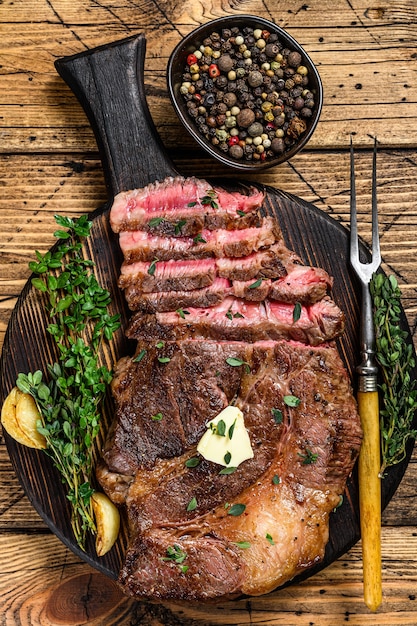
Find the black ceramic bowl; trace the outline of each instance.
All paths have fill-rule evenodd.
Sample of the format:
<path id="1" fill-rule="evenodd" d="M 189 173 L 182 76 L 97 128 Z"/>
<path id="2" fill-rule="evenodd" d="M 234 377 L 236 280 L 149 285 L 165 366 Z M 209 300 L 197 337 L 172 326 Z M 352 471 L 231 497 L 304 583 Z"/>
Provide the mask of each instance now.
<path id="1" fill-rule="evenodd" d="M 262 18 L 250 15 L 237 15 L 217 19 L 209 22 L 199 27 L 186 36 L 174 49 L 169 59 L 167 71 L 167 80 L 170 97 L 175 110 L 179 118 L 186 129 L 202 148 L 221 163 L 239 170 L 255 171 L 273 167 L 290 159 L 305 146 L 315 129 L 321 113 L 323 98 L 323 92 L 321 80 L 318 72 L 312 61 L 300 44 L 284 30 L 273 23 Z M 256 160 L 247 160 L 244 156 L 240 158 L 234 158 L 227 152 L 220 149 L 200 131 L 195 120 L 189 115 L 187 102 L 180 90 L 183 83 L 183 75 L 187 66 L 187 57 L 202 45 L 204 40 L 214 32 L 221 34 L 224 29 L 230 29 L 237 26 L 241 30 L 247 27 L 254 29 L 265 30 L 278 36 L 278 40 L 284 49 L 297 52 L 301 55 L 301 65 L 308 69 L 308 84 L 306 88 L 313 94 L 314 100 L 310 117 L 302 119 L 306 127 L 304 132 L 293 139 L 294 144 L 287 146 L 282 153 L 274 153 L 269 149 L 270 156 Z"/>

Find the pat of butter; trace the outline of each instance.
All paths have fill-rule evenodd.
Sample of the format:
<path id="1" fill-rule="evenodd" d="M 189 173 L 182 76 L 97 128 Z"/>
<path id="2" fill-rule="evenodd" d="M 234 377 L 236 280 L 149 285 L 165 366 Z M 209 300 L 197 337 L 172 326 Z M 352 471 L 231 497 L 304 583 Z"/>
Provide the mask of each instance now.
<path id="1" fill-rule="evenodd" d="M 197 450 L 205 459 L 226 467 L 237 467 L 244 461 L 254 457 L 248 432 L 244 423 L 243 413 L 236 406 L 228 406 L 223 410 L 213 419 L 207 423 L 207 430 L 200 440 Z"/>

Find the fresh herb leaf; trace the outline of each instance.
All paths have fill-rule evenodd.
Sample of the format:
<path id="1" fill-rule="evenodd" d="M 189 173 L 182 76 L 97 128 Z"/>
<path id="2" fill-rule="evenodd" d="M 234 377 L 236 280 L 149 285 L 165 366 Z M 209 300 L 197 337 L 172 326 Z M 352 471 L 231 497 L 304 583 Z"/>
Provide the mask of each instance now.
<path id="1" fill-rule="evenodd" d="M 192 498 L 188 504 L 187 507 L 187 512 L 190 512 L 196 509 L 197 507 L 197 499 L 194 497 L 192 497 Z"/>
<path id="2" fill-rule="evenodd" d="M 233 423 L 229 428 L 228 435 L 229 439 L 231 440 L 233 436 L 235 427 L 236 425 L 237 418 L 236 418 Z"/>
<path id="3" fill-rule="evenodd" d="M 212 208 L 217 209 L 218 208 L 216 192 L 212 189 L 206 192 L 206 195 L 201 198 L 200 201 L 203 206 L 211 206 Z"/>
<path id="4" fill-rule="evenodd" d="M 168 357 L 157 357 L 157 358 L 159 362 L 164 364 L 170 362 L 171 359 Z"/>
<path id="5" fill-rule="evenodd" d="M 150 264 L 148 269 L 147 272 L 149 275 L 153 276 L 155 273 L 156 268 L 156 264 L 158 261 L 158 259 L 154 259 Z"/>
<path id="6" fill-rule="evenodd" d="M 267 542 L 268 541 L 271 545 L 275 545 L 275 543 L 272 537 L 268 532 L 266 535 Z"/>
<path id="7" fill-rule="evenodd" d="M 193 239 L 194 244 L 203 243 L 207 243 L 207 241 L 203 238 L 201 233 L 198 233 Z"/>
<path id="8" fill-rule="evenodd" d="M 238 467 L 226 467 L 219 471 L 219 475 L 229 475 L 235 472 L 237 468 Z"/>
<path id="9" fill-rule="evenodd" d="M 288 406 L 291 407 L 297 407 L 300 403 L 300 399 L 297 397 L 293 395 L 285 395 L 283 398 L 284 403 Z"/>
<path id="10" fill-rule="evenodd" d="M 229 465 L 230 462 L 232 457 L 231 453 L 228 450 L 224 456 L 224 462 L 227 464 L 225 465 Z"/>
<path id="11" fill-rule="evenodd" d="M 193 468 L 198 466 L 200 463 L 201 462 L 199 458 L 197 457 L 192 457 L 185 462 L 185 466 L 189 468 Z"/>
<path id="12" fill-rule="evenodd" d="M 163 222 L 165 221 L 163 217 L 154 217 L 148 223 L 150 228 L 156 227 L 157 226 Z"/>
<path id="13" fill-rule="evenodd" d="M 264 279 L 260 278 L 253 283 L 248 286 L 249 289 L 255 289 L 261 286 L 263 280 Z"/>
<path id="14" fill-rule="evenodd" d="M 281 410 L 276 408 L 272 408 L 271 411 L 273 417 L 276 424 L 278 425 L 282 423 L 283 419 L 283 415 Z"/>
<path id="15" fill-rule="evenodd" d="M 179 235 L 181 232 L 183 227 L 186 223 L 186 220 L 184 219 L 180 219 L 174 226 L 174 231 L 175 235 Z"/>
<path id="16" fill-rule="evenodd" d="M 229 357 L 225 360 L 227 364 L 233 367 L 236 367 L 245 366 L 245 371 L 246 373 L 250 373 L 250 364 L 238 358 L 233 357 Z"/>
<path id="17" fill-rule="evenodd" d="M 307 465 L 315 463 L 318 459 L 318 453 L 314 453 L 308 448 L 307 447 L 305 454 L 299 453 L 298 452 L 298 456 L 302 459 L 302 465 Z"/>
<path id="18" fill-rule="evenodd" d="M 183 550 L 181 548 L 177 543 L 172 546 L 168 546 L 166 550 L 166 556 L 161 558 L 162 561 L 168 561 L 176 563 L 177 565 L 181 565 L 185 561 L 187 557 L 187 553 Z M 181 567 L 181 571 L 185 571 L 182 569 Z"/>
<path id="19" fill-rule="evenodd" d="M 408 444 L 417 437 L 417 431 L 413 426 L 417 405 L 417 394 L 416 383 L 413 373 L 415 366 L 415 361 L 412 344 L 409 340 L 408 332 L 401 328 L 401 292 L 396 279 L 393 275 L 374 274 L 371 281 L 370 286 L 373 303 L 376 341 L 376 358 L 380 368 L 381 378 L 380 390 L 381 394 L 380 422 L 381 444 L 381 464 L 380 475 L 384 476 L 387 468 L 401 462 L 406 456 Z"/>
<path id="20" fill-rule="evenodd" d="M 215 433 L 220 436 L 224 437 L 226 434 L 226 424 L 224 420 L 220 419 L 215 426 Z"/>
<path id="21" fill-rule="evenodd" d="M 232 320 L 233 318 L 233 314 L 230 309 L 226 312 L 225 316 L 229 319 Z"/>
<path id="22" fill-rule="evenodd" d="M 165 341 L 158 341 L 156 344 L 156 348 L 159 349 L 165 346 Z"/>
<path id="23" fill-rule="evenodd" d="M 280 477 L 278 475 L 274 475 L 272 479 L 273 484 L 276 485 L 280 484 Z"/>
<path id="24" fill-rule="evenodd" d="M 238 215 L 242 217 L 246 215 L 245 211 L 238 209 L 236 212 Z"/>
<path id="25" fill-rule="evenodd" d="M 145 350 L 147 349 L 142 349 L 138 354 L 133 360 L 133 362 L 138 362 L 142 361 L 142 360 L 145 356 L 147 351 Z"/>
<path id="26" fill-rule="evenodd" d="M 176 310 L 176 313 L 183 319 L 185 319 L 185 315 L 189 315 L 190 314 L 189 311 L 185 310 L 184 310 L 181 308 L 180 308 Z"/>
<path id="27" fill-rule="evenodd" d="M 296 322 L 300 319 L 302 310 L 302 307 L 300 302 L 297 302 L 294 307 L 293 312 L 293 321 Z"/>
<path id="28" fill-rule="evenodd" d="M 155 421 L 161 421 L 163 418 L 163 414 L 160 412 L 151 417 L 152 420 Z"/>
<path id="29" fill-rule="evenodd" d="M 247 505 L 239 503 L 237 503 L 233 505 L 227 510 L 228 515 L 236 516 L 240 516 L 245 510 Z"/>

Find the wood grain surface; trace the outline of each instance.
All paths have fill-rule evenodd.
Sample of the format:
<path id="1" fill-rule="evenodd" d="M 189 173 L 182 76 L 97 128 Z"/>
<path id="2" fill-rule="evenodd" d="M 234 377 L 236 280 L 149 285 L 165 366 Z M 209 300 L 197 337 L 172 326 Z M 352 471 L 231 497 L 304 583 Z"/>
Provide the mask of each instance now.
<path id="1" fill-rule="evenodd" d="M 417 288 L 417 106 L 417 8 L 413 0 L 370 3 L 365 1 L 319 0 L 309 3 L 246 0 L 200 2 L 193 0 L 161 2 L 70 0 L 29 0 L 0 4 L 0 183 L 0 215 L 2 220 L 0 242 L 0 345 L 13 309 L 29 275 L 28 265 L 36 248 L 44 252 L 53 244 L 54 213 L 74 216 L 91 211 L 107 202 L 107 193 L 94 135 L 81 106 L 54 69 L 54 60 L 141 32 L 146 34 L 145 92 L 154 123 L 177 169 L 185 175 L 230 178 L 231 174 L 207 159 L 185 135 L 169 103 L 164 72 L 170 52 L 184 34 L 212 18 L 235 13 L 253 13 L 275 21 L 303 44 L 320 70 L 325 96 L 321 120 L 307 148 L 288 163 L 256 176 L 256 180 L 304 198 L 346 226 L 349 222 L 349 134 L 355 133 L 359 229 L 366 243 L 370 237 L 371 146 L 376 134 L 381 144 L 378 160 L 379 203 L 383 268 L 397 276 L 403 292 L 403 304 L 416 345 Z M 73 555 L 46 527 L 19 486 L 2 440 L 0 447 L 0 620 L 2 626 L 97 624 L 210 626 L 214 624 L 315 625 L 417 625 L 417 455 L 415 451 L 399 489 L 383 514 L 383 604 L 374 616 L 363 605 L 360 542 L 336 562 L 307 581 L 274 594 L 242 602 L 232 609 L 227 604 L 208 610 L 203 607 L 141 604 L 122 597 L 112 583 Z"/>

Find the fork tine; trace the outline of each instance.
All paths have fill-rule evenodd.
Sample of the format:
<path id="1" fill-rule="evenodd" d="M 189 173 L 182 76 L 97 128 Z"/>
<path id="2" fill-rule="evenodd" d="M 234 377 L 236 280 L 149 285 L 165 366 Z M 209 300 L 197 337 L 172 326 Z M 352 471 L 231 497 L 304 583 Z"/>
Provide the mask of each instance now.
<path id="1" fill-rule="evenodd" d="M 377 145 L 377 141 L 374 137 L 373 165 L 372 176 L 372 263 L 375 272 L 381 261 L 379 236 L 378 219 L 377 200 L 376 165 Z"/>
<path id="2" fill-rule="evenodd" d="M 368 283 L 372 275 L 378 268 L 381 262 L 378 221 L 377 199 L 376 166 L 377 142 L 375 137 L 374 142 L 372 176 L 372 257 L 371 262 L 367 263 L 361 262 L 359 258 L 359 240 L 357 222 L 356 195 L 353 142 L 351 136 L 350 141 L 350 185 L 351 189 L 350 194 L 350 261 L 353 268 L 361 279 Z"/>

